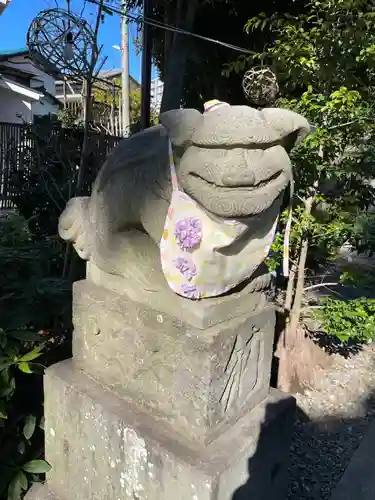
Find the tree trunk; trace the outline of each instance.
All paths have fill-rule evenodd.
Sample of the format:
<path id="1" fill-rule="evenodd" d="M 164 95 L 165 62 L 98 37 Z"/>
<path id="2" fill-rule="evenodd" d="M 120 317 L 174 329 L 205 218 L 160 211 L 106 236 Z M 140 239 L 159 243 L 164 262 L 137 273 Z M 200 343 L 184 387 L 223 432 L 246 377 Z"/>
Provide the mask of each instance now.
<path id="1" fill-rule="evenodd" d="M 168 60 L 173 40 L 173 32 L 169 30 L 165 30 L 164 37 L 164 73 L 166 73 L 167 69 Z M 172 18 L 172 4 L 168 3 L 165 8 L 164 20 L 166 25 L 170 25 L 173 23 Z"/>
<path id="2" fill-rule="evenodd" d="M 282 340 L 279 344 L 277 352 L 279 356 L 278 388 L 283 391 L 287 392 L 291 391 L 293 382 L 300 384 L 300 378 L 298 375 L 300 365 L 306 357 L 301 355 L 301 351 L 309 348 L 303 343 L 304 336 L 299 326 L 304 288 L 305 274 L 305 268 L 309 242 L 307 237 L 303 236 L 301 243 L 298 261 L 298 268 L 294 267 L 289 279 L 285 305 L 285 309 L 288 316 L 286 321 L 285 330 L 281 336 Z M 315 196 L 311 195 L 305 202 L 305 208 L 304 212 L 305 216 L 310 215 Z M 310 366 L 304 366 L 305 371 L 310 369 Z M 297 280 L 294 280 L 297 272 Z"/>
<path id="3" fill-rule="evenodd" d="M 84 182 L 84 176 L 87 158 L 89 150 L 89 138 L 90 124 L 92 117 L 92 99 L 91 95 L 92 91 L 92 77 L 86 82 L 85 108 L 85 117 L 83 139 L 81 153 L 80 163 L 75 193 L 75 196 L 79 196 L 82 194 L 82 190 Z"/>
<path id="4" fill-rule="evenodd" d="M 286 326 L 288 325 L 290 318 L 290 312 L 292 307 L 294 295 L 295 287 L 295 283 L 297 272 L 297 266 L 294 262 L 290 271 L 289 276 L 286 294 L 285 298 L 283 311 L 284 317 L 284 328 L 277 342 L 277 346 L 275 354 L 276 356 L 280 357 L 283 348 L 285 348 L 286 342 Z"/>
<path id="5" fill-rule="evenodd" d="M 173 43 L 169 52 L 164 81 L 164 88 L 161 106 L 161 112 L 165 112 L 172 109 L 179 109 L 181 104 L 185 71 L 188 51 L 188 41 L 187 36 L 175 33 Z M 191 31 L 193 26 L 198 5 L 198 0 L 187 0 L 186 14 L 184 16 L 182 5 L 183 0 L 179 0 L 176 11 L 176 18 L 179 11 L 181 17 L 176 19 L 175 25 L 187 31 Z"/>
<path id="6" fill-rule="evenodd" d="M 92 100 L 93 80 L 95 68 L 98 60 L 100 51 L 97 46 L 100 25 L 102 18 L 104 0 L 101 0 L 98 8 L 94 33 L 95 47 L 92 52 L 89 68 L 89 73 L 86 80 L 85 105 L 85 116 L 84 131 L 79 168 L 75 190 L 75 196 L 80 196 L 84 187 L 85 171 L 90 145 L 89 141 L 90 123 L 92 119 Z M 67 268 L 64 269 L 64 275 L 68 274 L 71 282 L 75 280 L 77 272 L 77 256 L 74 252 L 70 260 L 70 269 L 68 269 L 69 255 L 72 250 L 72 245 L 68 244 L 66 248 L 65 262 L 67 263 Z"/>
<path id="7" fill-rule="evenodd" d="M 296 332 L 300 319 L 302 302 L 304 289 L 305 275 L 305 267 L 308 249 L 308 238 L 303 238 L 301 245 L 300 256 L 298 266 L 298 272 L 293 305 L 290 314 L 290 320 L 288 325 L 288 329 L 289 333 L 287 336 L 288 337 L 286 343 L 289 349 L 293 348 L 295 344 L 294 332 Z"/>

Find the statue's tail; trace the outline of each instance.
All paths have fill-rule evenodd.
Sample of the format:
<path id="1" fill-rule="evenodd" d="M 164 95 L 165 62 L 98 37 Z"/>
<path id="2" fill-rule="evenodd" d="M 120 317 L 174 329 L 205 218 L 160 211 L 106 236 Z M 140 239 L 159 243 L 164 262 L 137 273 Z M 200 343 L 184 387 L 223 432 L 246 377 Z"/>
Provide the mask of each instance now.
<path id="1" fill-rule="evenodd" d="M 88 220 L 88 209 L 89 197 L 79 197 L 75 198 L 72 198 L 67 204 L 65 209 L 61 215 L 59 220 L 58 231 L 61 238 L 72 243 L 79 256 L 86 261 L 90 258 L 90 247 L 87 236 L 88 234 L 87 228 Z"/>

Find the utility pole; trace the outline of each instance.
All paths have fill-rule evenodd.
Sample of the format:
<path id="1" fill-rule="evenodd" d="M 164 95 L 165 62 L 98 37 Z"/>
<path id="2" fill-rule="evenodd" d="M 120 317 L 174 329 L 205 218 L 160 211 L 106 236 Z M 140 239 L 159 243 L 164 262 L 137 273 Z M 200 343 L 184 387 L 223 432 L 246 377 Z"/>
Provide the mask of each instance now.
<path id="1" fill-rule="evenodd" d="M 129 36 L 127 19 L 125 15 L 126 13 L 126 7 L 124 2 L 122 8 L 123 16 L 121 16 L 121 45 L 122 67 L 122 97 L 121 101 L 122 113 L 122 136 L 128 136 L 129 132 L 130 120 L 130 90 L 129 67 Z"/>
<path id="2" fill-rule="evenodd" d="M 142 59 L 141 104 L 141 128 L 146 130 L 150 125 L 150 108 L 151 86 L 152 60 L 152 47 L 151 28 L 149 24 L 144 22 L 143 25 L 143 42 Z M 143 0 L 143 15 L 146 20 L 152 16 L 152 0 Z"/>

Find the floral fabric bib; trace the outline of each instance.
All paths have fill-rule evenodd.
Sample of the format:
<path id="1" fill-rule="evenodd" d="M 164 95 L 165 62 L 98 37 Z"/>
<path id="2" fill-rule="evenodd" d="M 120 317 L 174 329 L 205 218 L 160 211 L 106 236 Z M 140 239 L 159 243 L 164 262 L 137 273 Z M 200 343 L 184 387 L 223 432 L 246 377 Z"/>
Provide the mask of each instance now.
<path id="1" fill-rule="evenodd" d="M 170 288 L 181 296 L 192 299 L 197 299 L 221 295 L 250 277 L 267 256 L 274 237 L 278 216 L 278 207 L 275 207 L 275 212 L 265 221 L 262 215 L 239 220 L 216 218 L 208 213 L 196 202 L 179 188 L 174 163 L 171 142 L 169 148 L 170 167 L 173 191 L 160 245 L 161 260 L 163 272 Z"/>

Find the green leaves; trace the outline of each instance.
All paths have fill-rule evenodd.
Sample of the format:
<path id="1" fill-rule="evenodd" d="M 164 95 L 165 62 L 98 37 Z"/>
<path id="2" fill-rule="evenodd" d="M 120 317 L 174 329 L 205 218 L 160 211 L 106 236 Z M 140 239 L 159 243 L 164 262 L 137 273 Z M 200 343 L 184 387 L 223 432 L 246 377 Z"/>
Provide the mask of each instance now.
<path id="1" fill-rule="evenodd" d="M 22 469 L 26 472 L 30 473 L 37 474 L 45 473 L 51 470 L 51 466 L 50 465 L 47 461 L 43 460 L 33 460 L 23 465 Z"/>
<path id="2" fill-rule="evenodd" d="M 51 468 L 50 464 L 44 460 L 34 460 L 26 463 L 22 466 L 22 469 L 17 472 L 11 480 L 8 487 L 8 495 L 7 500 L 22 500 L 23 492 L 27 491 L 29 482 L 27 474 L 29 474 L 29 479 L 33 482 L 38 482 L 40 478 L 36 475 L 47 473 Z"/>
<path id="3" fill-rule="evenodd" d="M 20 471 L 18 475 L 18 480 L 20 484 L 22 490 L 25 491 L 26 491 L 28 487 L 28 483 L 26 475 L 21 471 Z"/>
<path id="4" fill-rule="evenodd" d="M 254 17 L 248 20 L 248 21 L 245 26 L 246 33 L 260 29 L 262 32 L 268 24 L 271 24 L 271 19 L 267 18 L 265 13 L 261 11 L 261 13 Z"/>
<path id="5" fill-rule="evenodd" d="M 17 366 L 22 373 L 30 374 L 35 371 L 39 373 L 43 373 L 44 366 L 36 363 L 29 363 L 32 361 L 40 357 L 43 353 L 44 343 L 42 343 L 37 347 L 36 347 L 31 351 L 21 356 L 16 356 L 11 353 L 9 353 L 7 357 L 0 358 L 0 372 L 5 369 L 10 367 L 13 365 Z M 1 393 L 1 385 L 0 387 L 0 395 Z"/>
<path id="6" fill-rule="evenodd" d="M 259 37 L 266 27 L 273 33 L 273 41 L 253 58 L 247 58 L 245 65 L 235 62 L 226 67 L 225 72 L 235 71 L 240 72 L 258 63 L 266 57 L 268 62 L 276 71 L 285 94 L 299 92 L 301 88 L 311 85 L 319 92 L 327 95 L 336 88 L 342 86 L 353 89 L 366 91 L 367 96 L 371 97 L 375 76 L 375 19 L 369 3 L 361 0 L 353 0 L 351 9 L 347 6 L 349 2 L 324 0 L 311 0 L 306 6 L 304 13 L 299 15 L 279 14 L 268 16 L 261 14 L 249 19 L 245 25 L 246 33 L 259 32 Z"/>
<path id="7" fill-rule="evenodd" d="M 22 492 L 27 490 L 28 486 L 28 481 L 26 476 L 24 472 L 23 471 L 19 471 L 15 477 L 12 480 L 9 486 L 8 491 L 8 500 L 20 500 L 21 498 Z"/>
<path id="8" fill-rule="evenodd" d="M 32 372 L 31 368 L 27 362 L 20 362 L 18 365 L 18 367 L 22 372 L 27 374 L 31 374 Z"/>
<path id="9" fill-rule="evenodd" d="M 5 402 L 0 400 L 0 419 L 6 419 L 8 418 L 6 404 L 5 406 Z"/>
<path id="10" fill-rule="evenodd" d="M 23 430 L 23 434 L 26 439 L 29 440 L 33 436 L 36 426 L 36 418 L 34 415 L 30 415 L 26 417 L 26 418 Z"/>
<path id="11" fill-rule="evenodd" d="M 15 389 L 15 380 L 9 369 L 9 367 L 6 368 L 0 371 L 0 398 L 6 398 L 12 395 Z"/>
<path id="12" fill-rule="evenodd" d="M 41 338 L 40 334 L 32 331 L 24 330 L 17 330 L 13 331 L 7 331 L 7 336 L 20 341 L 29 342 L 40 341 Z"/>
<path id="13" fill-rule="evenodd" d="M 375 299 L 361 297 L 361 298 L 348 301 L 329 298 L 322 300 L 321 307 L 315 314 L 316 318 L 320 321 L 323 329 L 327 334 L 338 338 L 341 342 L 346 343 L 350 340 L 361 342 L 365 342 L 375 338 Z"/>
<path id="14" fill-rule="evenodd" d="M 24 475 L 25 474 L 21 472 L 20 472 L 14 477 L 9 486 L 8 491 L 8 500 L 20 500 L 21 496 L 23 479 L 22 478 L 21 473 Z"/>
<path id="15" fill-rule="evenodd" d="M 55 258 L 55 249 L 51 253 L 46 241 L 32 241 L 23 217 L 16 216 L 0 220 L 0 287 L 1 291 L 0 304 L 0 418 L 1 451 L 0 478 L 0 497 L 10 500 L 21 500 L 29 484 L 40 480 L 40 475 L 51 469 L 49 464 L 41 459 L 43 421 L 42 417 L 43 407 L 42 400 L 34 401 L 41 396 L 41 375 L 45 368 L 38 362 L 50 344 L 48 335 L 44 337 L 44 332 L 50 332 L 63 307 L 67 305 L 65 298 L 69 298 L 70 291 L 66 286 L 66 282 L 57 277 L 53 277 L 50 268 L 50 257 Z"/>
<path id="16" fill-rule="evenodd" d="M 30 352 L 22 356 L 19 360 L 19 361 L 24 362 L 31 361 L 41 356 L 44 345 L 43 343 L 42 345 L 35 348 Z"/>

